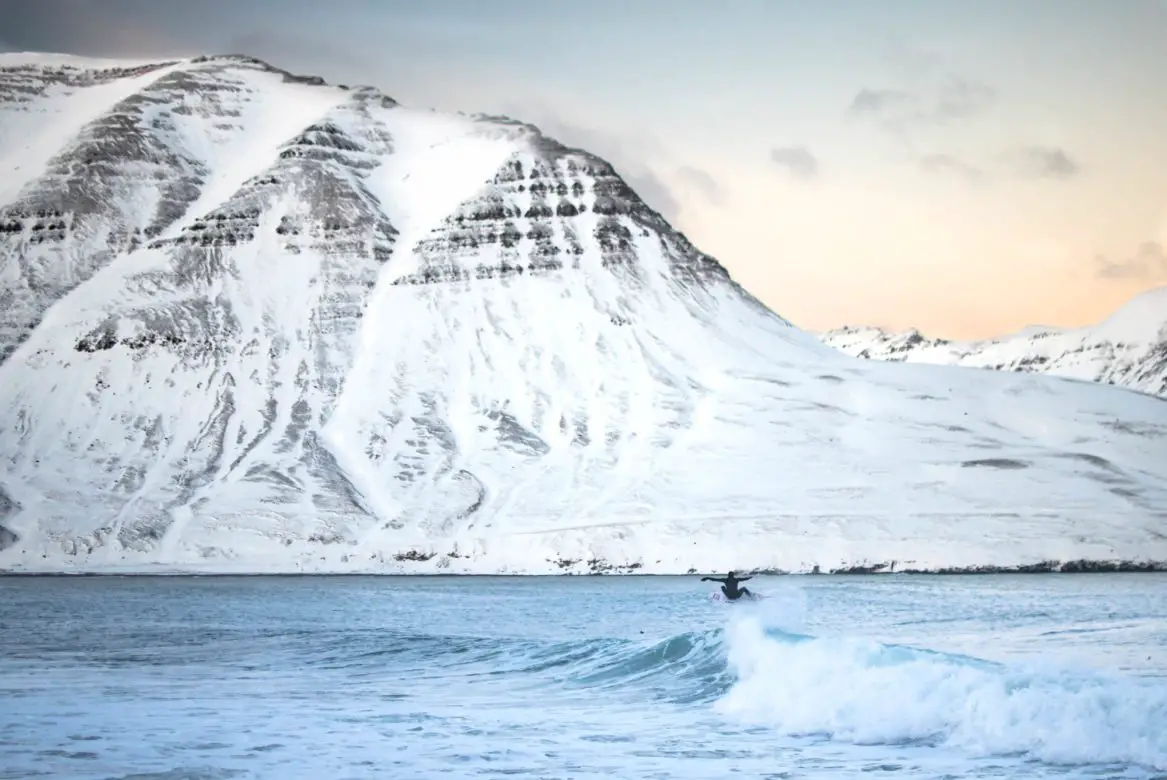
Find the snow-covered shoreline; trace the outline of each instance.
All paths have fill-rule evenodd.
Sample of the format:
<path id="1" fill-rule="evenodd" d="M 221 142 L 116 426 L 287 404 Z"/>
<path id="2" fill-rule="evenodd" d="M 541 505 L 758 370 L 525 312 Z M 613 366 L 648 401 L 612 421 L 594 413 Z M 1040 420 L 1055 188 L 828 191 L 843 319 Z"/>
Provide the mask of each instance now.
<path id="1" fill-rule="evenodd" d="M 587 551 L 605 549 L 602 543 L 571 546 L 562 539 L 545 546 L 517 547 L 500 539 L 494 546 L 479 540 L 477 554 L 458 552 L 474 546 L 431 542 L 404 547 L 395 552 L 361 550 L 355 545 L 309 545 L 298 541 L 277 552 L 233 547 L 230 558 L 162 561 L 121 553 L 118 560 L 88 561 L 86 556 L 27 557 L 0 568 L 0 573 L 104 575 L 309 576 L 361 575 L 414 576 L 566 576 L 621 575 L 678 576 L 733 570 L 776 575 L 930 574 L 964 574 L 1167 571 L 1167 543 L 1068 543 L 1058 539 L 1031 539 L 1024 548 L 1015 542 L 1009 552 L 969 540 L 916 539 L 911 542 L 871 541 L 865 544 L 824 536 L 795 543 L 764 545 L 764 538 L 752 537 L 737 546 L 716 551 L 684 551 L 662 541 L 640 540 L 641 554 L 622 555 Z M 558 553 L 556 549 L 573 549 L 573 555 Z"/>
<path id="2" fill-rule="evenodd" d="M 438 571 L 420 571 L 348 570 L 257 572 L 247 570 L 227 571 L 178 568 L 170 569 L 161 566 L 156 569 L 98 570 L 0 570 L 0 577 L 116 577 L 139 578 L 162 577 L 193 577 L 206 578 L 269 577 L 273 578 L 296 577 L 322 578 L 337 577 L 408 577 L 488 578 L 501 577 L 550 578 L 608 576 L 619 577 L 664 577 L 686 579 L 698 576 L 724 574 L 714 570 L 680 573 L 655 573 L 638 570 L 604 570 L 584 572 L 544 572 L 454 573 Z M 861 576 L 892 577 L 1025 575 L 1030 576 L 1042 575 L 1055 576 L 1110 574 L 1167 574 L 1167 561 L 1153 562 L 1123 561 L 1047 561 L 1038 564 L 1012 566 L 976 566 L 964 568 L 918 569 L 896 569 L 893 562 L 870 566 L 858 566 L 826 571 L 740 570 L 738 575 L 786 577 L 857 577 Z"/>

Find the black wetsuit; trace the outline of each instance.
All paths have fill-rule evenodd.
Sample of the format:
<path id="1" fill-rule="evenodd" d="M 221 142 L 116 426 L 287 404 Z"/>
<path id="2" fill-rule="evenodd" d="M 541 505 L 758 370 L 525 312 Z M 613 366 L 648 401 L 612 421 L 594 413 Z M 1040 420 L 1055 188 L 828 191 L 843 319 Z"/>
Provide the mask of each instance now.
<path id="1" fill-rule="evenodd" d="M 710 581 L 723 583 L 721 590 L 728 600 L 733 601 L 745 596 L 752 596 L 753 595 L 748 588 L 739 587 L 738 583 L 751 579 L 750 577 L 737 578 L 734 572 L 729 572 L 726 578 L 703 577 L 701 581 Z"/>

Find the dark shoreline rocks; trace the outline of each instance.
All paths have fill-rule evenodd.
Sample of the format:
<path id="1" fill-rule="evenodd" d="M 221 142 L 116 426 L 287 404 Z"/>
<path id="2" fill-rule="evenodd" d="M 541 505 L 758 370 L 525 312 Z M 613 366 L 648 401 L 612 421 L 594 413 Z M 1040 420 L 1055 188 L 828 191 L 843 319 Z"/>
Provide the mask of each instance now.
<path id="1" fill-rule="evenodd" d="M 1167 561 L 1077 561 L 1052 561 L 1014 566 L 985 565 L 968 567 L 946 567 L 932 570 L 911 568 L 892 570 L 890 564 L 865 566 L 859 565 L 823 571 L 816 569 L 809 572 L 791 572 L 775 569 L 742 570 L 752 576 L 860 576 L 869 575 L 957 576 L 1026 574 L 1167 573 Z M 698 572 L 682 574 L 654 574 L 640 572 L 641 564 L 613 565 L 597 562 L 589 572 L 535 575 L 498 573 L 484 574 L 458 574 L 443 572 L 374 572 L 364 571 L 319 573 L 303 572 L 275 573 L 179 573 L 170 574 L 147 572 L 136 573 L 91 571 L 67 572 L 31 572 L 0 569 L 0 577 L 337 577 L 360 576 L 455 577 L 567 577 L 592 576 L 683 577 L 700 576 Z M 436 556 L 413 553 L 394 556 L 397 561 L 426 561 Z"/>

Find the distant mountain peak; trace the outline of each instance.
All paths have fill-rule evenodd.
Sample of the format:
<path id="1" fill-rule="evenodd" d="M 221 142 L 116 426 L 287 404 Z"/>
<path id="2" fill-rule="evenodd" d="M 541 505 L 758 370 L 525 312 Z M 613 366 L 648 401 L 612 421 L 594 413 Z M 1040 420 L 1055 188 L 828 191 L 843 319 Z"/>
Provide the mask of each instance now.
<path id="1" fill-rule="evenodd" d="M 1013 334 L 977 341 L 964 342 L 930 338 L 913 329 L 899 333 L 876 328 L 847 326 L 821 334 L 824 342 L 848 354 L 867 359 L 954 365 L 1019 372 L 1041 373 L 1120 386 L 1157 396 L 1167 397 L 1167 285 L 1146 291 L 1133 298 L 1101 322 L 1080 328 L 1062 328 L 1034 325 Z"/>

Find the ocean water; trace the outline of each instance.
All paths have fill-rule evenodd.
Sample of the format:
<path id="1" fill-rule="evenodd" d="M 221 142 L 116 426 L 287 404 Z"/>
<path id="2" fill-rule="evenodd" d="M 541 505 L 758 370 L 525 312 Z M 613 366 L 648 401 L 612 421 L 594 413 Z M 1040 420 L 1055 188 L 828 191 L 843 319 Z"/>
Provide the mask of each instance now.
<path id="1" fill-rule="evenodd" d="M 1167 577 L 1159 575 L 1033 575 L 962 577 L 756 577 L 749 585 L 768 597 L 750 605 L 711 601 L 712 585 L 696 578 L 166 577 L 0 578 L 0 776 L 7 778 L 753 778 L 925 777 L 930 778 L 1167 778 Z"/>

